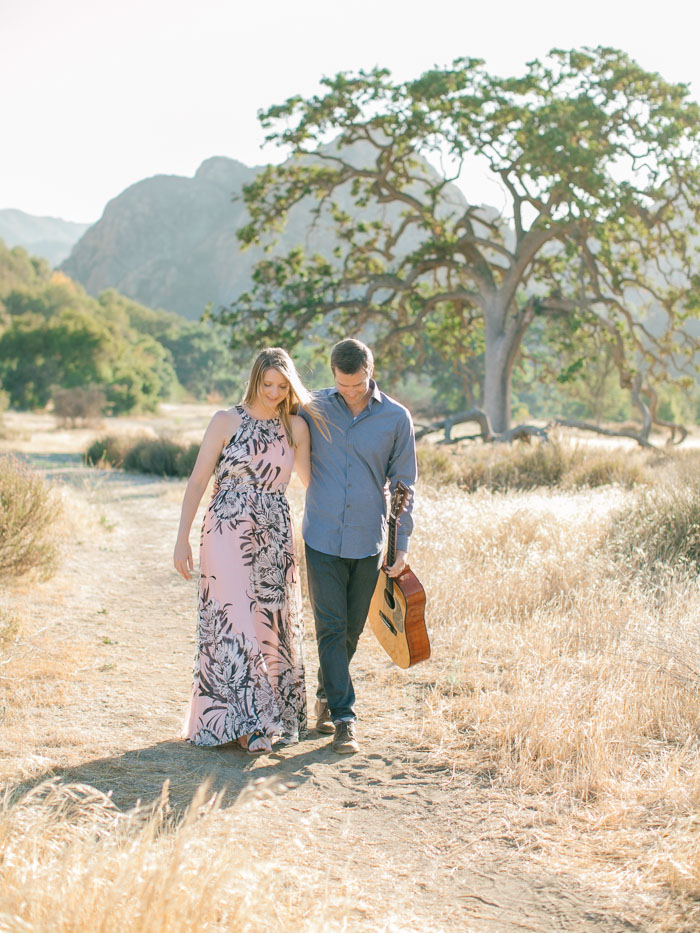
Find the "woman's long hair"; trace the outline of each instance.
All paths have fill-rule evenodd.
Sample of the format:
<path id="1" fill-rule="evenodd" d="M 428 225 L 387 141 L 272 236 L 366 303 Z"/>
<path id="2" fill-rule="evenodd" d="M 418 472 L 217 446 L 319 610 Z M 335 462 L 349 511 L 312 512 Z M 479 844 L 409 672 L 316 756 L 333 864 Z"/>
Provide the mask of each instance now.
<path id="1" fill-rule="evenodd" d="M 253 364 L 243 400 L 243 404 L 249 406 L 255 403 L 265 373 L 271 369 L 276 369 L 287 381 L 289 388 L 284 398 L 277 406 L 277 411 L 288 439 L 290 446 L 295 446 L 291 424 L 291 415 L 297 414 L 302 406 L 307 411 L 322 434 L 330 441 L 330 434 L 324 417 L 318 410 L 309 391 L 305 387 L 290 356 L 284 349 L 277 347 L 268 347 L 260 351 Z"/>

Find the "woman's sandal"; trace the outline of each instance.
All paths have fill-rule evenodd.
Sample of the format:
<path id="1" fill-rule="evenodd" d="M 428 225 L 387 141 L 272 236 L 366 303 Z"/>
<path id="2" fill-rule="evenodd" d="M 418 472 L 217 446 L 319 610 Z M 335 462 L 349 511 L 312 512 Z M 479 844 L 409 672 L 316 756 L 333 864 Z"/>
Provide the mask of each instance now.
<path id="1" fill-rule="evenodd" d="M 247 736 L 240 736 L 237 741 L 240 747 L 250 755 L 258 755 L 268 753 L 272 751 L 271 743 L 265 733 L 259 730 L 255 730 Z M 250 747 L 255 743 L 255 747 Z"/>

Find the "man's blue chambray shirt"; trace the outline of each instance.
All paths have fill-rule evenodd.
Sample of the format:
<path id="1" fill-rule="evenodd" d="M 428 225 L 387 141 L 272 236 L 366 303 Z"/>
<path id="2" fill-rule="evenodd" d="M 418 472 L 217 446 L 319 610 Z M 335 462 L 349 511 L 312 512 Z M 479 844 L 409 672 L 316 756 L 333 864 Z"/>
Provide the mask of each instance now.
<path id="1" fill-rule="evenodd" d="M 382 548 L 386 526 L 387 504 L 385 489 L 388 479 L 392 493 L 399 480 L 411 488 L 411 494 L 398 523 L 397 550 L 407 550 L 412 528 L 413 487 L 417 474 L 414 431 L 411 416 L 407 409 L 381 392 L 372 379 L 369 405 L 355 419 L 336 387 L 314 392 L 314 400 L 327 421 L 331 436 L 330 442 L 324 438 L 307 412 L 300 412 L 308 423 L 311 435 L 311 480 L 308 489 L 302 530 L 304 539 L 311 548 L 330 555 L 352 558 L 362 558 L 379 553 Z"/>

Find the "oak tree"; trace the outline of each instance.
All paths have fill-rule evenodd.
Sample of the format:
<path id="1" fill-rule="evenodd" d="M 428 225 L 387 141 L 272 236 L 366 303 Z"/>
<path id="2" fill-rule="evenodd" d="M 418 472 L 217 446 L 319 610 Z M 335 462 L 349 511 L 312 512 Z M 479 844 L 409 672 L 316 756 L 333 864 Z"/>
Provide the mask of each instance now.
<path id="1" fill-rule="evenodd" d="M 308 99 L 296 96 L 260 115 L 269 140 L 289 149 L 290 157 L 281 165 L 268 167 L 243 191 L 251 222 L 238 233 L 242 244 L 267 243 L 268 255 L 255 267 L 253 288 L 217 317 L 232 328 L 235 341 L 275 341 L 291 348 L 311 333 L 368 335 L 379 357 L 419 366 L 436 353 L 474 379 L 469 360 L 483 350 L 483 372 L 478 398 L 497 433 L 509 428 L 513 369 L 531 324 L 539 318 L 566 344 L 565 365 L 580 370 L 591 341 L 606 342 L 620 377 L 652 420 L 654 384 L 691 372 L 698 346 L 689 323 L 698 309 L 697 226 L 700 215 L 700 110 L 684 84 L 672 84 L 640 67 L 621 50 L 553 50 L 546 59 L 529 63 L 520 78 L 491 75 L 480 60 L 466 58 L 402 83 L 381 68 L 322 79 L 322 92 Z M 284 256 L 274 255 L 274 235 L 300 201 L 313 202 L 316 222 L 327 227 L 329 250 L 307 256 L 301 246 Z M 499 209 L 468 203 L 453 184 L 475 160 L 490 171 L 503 193 Z"/>

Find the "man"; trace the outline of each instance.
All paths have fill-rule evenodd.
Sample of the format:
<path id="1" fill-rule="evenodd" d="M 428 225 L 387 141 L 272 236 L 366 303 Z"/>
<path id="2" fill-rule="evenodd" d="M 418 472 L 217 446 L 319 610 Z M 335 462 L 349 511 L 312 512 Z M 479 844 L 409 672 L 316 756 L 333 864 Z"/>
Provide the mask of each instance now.
<path id="1" fill-rule="evenodd" d="M 357 752 L 355 697 L 349 666 L 363 629 L 380 570 L 387 508 L 385 489 L 388 480 L 392 492 L 400 480 L 412 489 L 417 473 L 413 424 L 408 410 L 380 391 L 372 377 L 375 363 L 370 349 L 358 340 L 346 338 L 333 348 L 330 362 L 336 386 L 314 394 L 314 401 L 326 421 L 332 437 L 328 441 L 310 417 L 305 416 L 311 433 L 311 480 L 307 492 L 303 528 L 310 598 L 314 615 L 320 665 L 315 713 L 317 730 L 334 734 L 332 749 L 341 754 Z M 399 521 L 395 564 L 387 571 L 394 578 L 404 570 L 412 526 L 412 494 Z"/>

